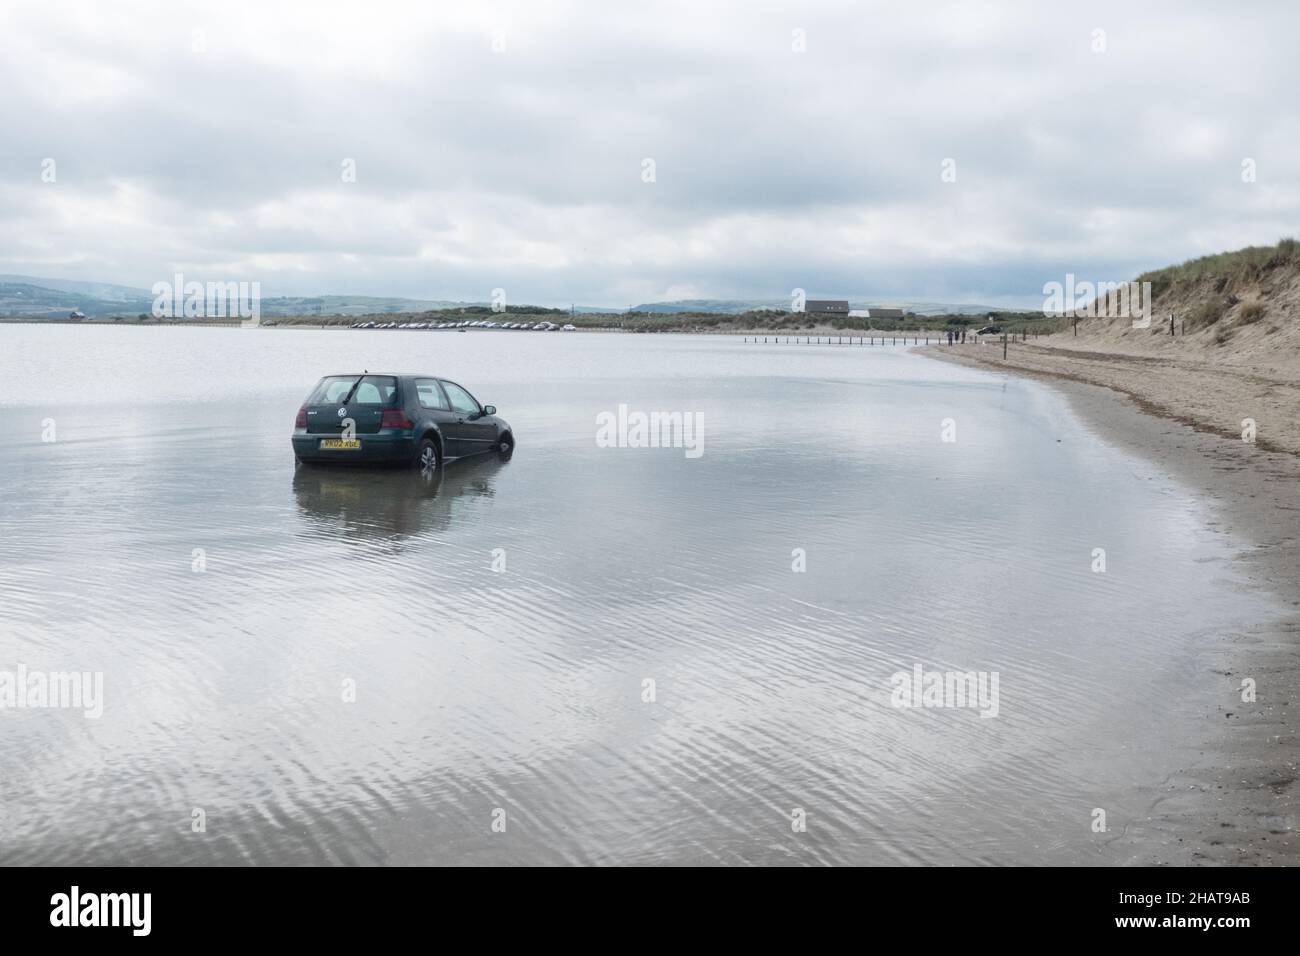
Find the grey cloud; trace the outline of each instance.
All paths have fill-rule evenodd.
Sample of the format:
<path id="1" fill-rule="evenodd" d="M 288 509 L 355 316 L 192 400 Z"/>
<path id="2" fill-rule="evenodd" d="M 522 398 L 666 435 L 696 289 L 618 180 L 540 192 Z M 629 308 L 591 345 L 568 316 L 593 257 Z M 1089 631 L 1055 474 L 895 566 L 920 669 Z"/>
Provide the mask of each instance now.
<path id="1" fill-rule="evenodd" d="M 732 4 L 706 10 L 686 3 L 521 5 L 508 9 L 507 52 L 491 52 L 488 17 L 462 10 L 322 4 L 276 12 L 253 4 L 137 4 L 117 19 L 87 3 L 58 3 L 0 14 L 10 54 L 2 63 L 0 189 L 9 227 L 0 238 L 0 270 L 145 284 L 183 264 L 261 280 L 266 293 L 347 292 L 481 298 L 494 286 L 510 287 L 514 300 L 622 305 L 688 287 L 700 296 L 781 297 L 794 285 L 851 296 L 1036 302 L 1042 283 L 1067 271 L 1120 280 L 1154 265 L 1290 232 L 1300 210 L 1300 126 L 1284 108 L 1300 72 L 1288 47 L 1300 17 L 1282 5 L 1243 12 L 1209 4 L 969 5 Z M 49 155 L 58 160 L 58 183 L 41 184 L 39 162 Z M 1240 160 L 1258 162 L 1259 182 L 1241 183 Z M 807 30 L 808 53 L 790 52 L 792 29 Z M 340 162 L 354 157 L 359 181 L 341 182 Z M 1106 29 L 1107 52 L 1090 51 L 1093 29 Z M 641 160 L 655 159 L 657 182 L 641 182 Z M 943 159 L 956 160 L 957 182 L 940 181 Z M 193 30 L 204 31 L 206 52 L 190 49 Z"/>

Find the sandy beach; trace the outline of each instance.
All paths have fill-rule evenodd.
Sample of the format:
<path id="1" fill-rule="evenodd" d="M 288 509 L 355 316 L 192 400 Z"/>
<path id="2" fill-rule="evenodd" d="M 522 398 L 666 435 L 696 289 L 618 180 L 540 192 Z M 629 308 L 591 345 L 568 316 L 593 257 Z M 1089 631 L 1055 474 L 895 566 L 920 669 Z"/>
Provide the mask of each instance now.
<path id="1" fill-rule="evenodd" d="M 1004 361 L 1000 342 L 924 348 L 924 355 L 1003 373 L 1043 378 L 1062 391 L 1099 436 L 1146 458 L 1214 506 L 1216 530 L 1250 542 L 1235 558 L 1251 585 L 1275 594 L 1288 610 L 1279 624 L 1230 632 L 1199 650 L 1196 666 L 1222 679 L 1222 695 L 1200 703 L 1205 731 L 1202 741 L 1188 741 L 1186 769 L 1150 795 L 1149 817 L 1141 823 L 1156 851 L 1130 861 L 1145 865 L 1294 864 L 1300 861 L 1300 843 L 1295 836 L 1300 807 L 1297 685 L 1300 679 L 1300 426 L 1295 414 L 1300 385 L 1293 353 L 1248 348 L 1207 358 L 1206 349 L 1174 337 L 1120 345 L 1101 334 L 1011 344 Z M 1240 421 L 1251 416 L 1260 429 L 1255 444 L 1242 441 Z M 1243 703 L 1241 689 L 1245 677 L 1256 681 L 1257 701 Z"/>

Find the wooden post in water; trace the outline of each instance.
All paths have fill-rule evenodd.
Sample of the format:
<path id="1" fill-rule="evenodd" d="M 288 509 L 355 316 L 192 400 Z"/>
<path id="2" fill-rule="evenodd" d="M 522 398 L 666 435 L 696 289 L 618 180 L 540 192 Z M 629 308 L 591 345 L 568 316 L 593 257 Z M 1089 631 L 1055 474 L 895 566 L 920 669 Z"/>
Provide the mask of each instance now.
<path id="1" fill-rule="evenodd" d="M 1003 355 L 1004 361 L 1007 357 L 1007 333 L 1004 332 L 1002 336 L 1003 341 L 1004 351 Z"/>

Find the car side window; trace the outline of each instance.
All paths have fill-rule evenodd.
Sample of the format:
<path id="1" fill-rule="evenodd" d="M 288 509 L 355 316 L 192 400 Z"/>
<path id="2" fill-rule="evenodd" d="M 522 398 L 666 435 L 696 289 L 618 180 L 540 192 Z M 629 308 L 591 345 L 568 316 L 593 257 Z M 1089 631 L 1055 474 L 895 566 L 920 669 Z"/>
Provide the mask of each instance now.
<path id="1" fill-rule="evenodd" d="M 442 384 L 455 411 L 467 414 L 478 414 L 480 410 L 479 404 L 466 390 L 456 384 L 443 380 Z"/>
<path id="2" fill-rule="evenodd" d="M 437 382 L 433 380 L 416 380 L 416 389 L 419 402 L 423 408 L 447 411 L 450 407 Z"/>

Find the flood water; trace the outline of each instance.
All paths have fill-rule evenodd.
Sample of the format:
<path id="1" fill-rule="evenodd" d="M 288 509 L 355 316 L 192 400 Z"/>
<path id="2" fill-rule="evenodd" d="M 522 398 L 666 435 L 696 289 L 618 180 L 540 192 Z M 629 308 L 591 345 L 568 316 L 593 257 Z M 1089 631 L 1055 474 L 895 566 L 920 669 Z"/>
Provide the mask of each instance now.
<path id="1" fill-rule="evenodd" d="M 1046 386 L 938 363 L 903 348 L 753 345 L 722 337 L 486 332 L 391 332 L 0 326 L 0 671 L 102 672 L 102 717 L 71 708 L 0 708 L 0 862 L 7 864 L 1115 863 L 1131 859 L 1153 789 L 1191 758 L 1211 685 L 1193 655 L 1226 628 L 1270 615 L 1268 599 L 1243 587 L 1231 568 L 1235 543 L 1210 532 L 1205 507 L 1147 463 L 1105 444 Z M 361 369 L 439 373 L 462 383 L 511 422 L 518 444 L 513 458 L 454 462 L 438 474 L 295 467 L 288 440 L 299 404 L 320 375 Z M 597 416 L 620 407 L 701 415 L 704 450 L 597 446 Z M 894 706 L 892 675 L 915 668 L 996 674 L 997 708 Z M 1091 811 L 1107 807 L 1111 833 L 1093 834 Z"/>

